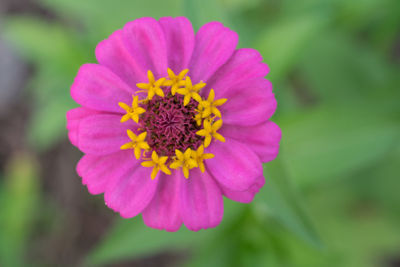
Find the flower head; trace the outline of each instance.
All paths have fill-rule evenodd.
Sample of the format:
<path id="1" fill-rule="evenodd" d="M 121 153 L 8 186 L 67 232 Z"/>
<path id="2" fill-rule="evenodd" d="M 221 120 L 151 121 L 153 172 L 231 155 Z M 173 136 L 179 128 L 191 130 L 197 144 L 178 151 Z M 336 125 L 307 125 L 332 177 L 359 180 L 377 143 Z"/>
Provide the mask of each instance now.
<path id="1" fill-rule="evenodd" d="M 151 18 L 142 18 L 128 23 L 122 30 L 118 30 L 96 47 L 96 57 L 100 64 L 86 64 L 81 67 L 71 88 L 72 98 L 82 106 L 67 113 L 67 125 L 70 141 L 85 154 L 78 164 L 77 171 L 92 194 L 104 193 L 106 204 L 127 219 L 142 213 L 144 221 L 150 227 L 172 231 L 178 230 L 182 224 L 194 231 L 216 226 L 220 223 L 223 213 L 223 195 L 235 201 L 249 203 L 264 184 L 262 163 L 273 160 L 278 152 L 281 133 L 279 127 L 269 120 L 277 107 L 270 82 L 264 78 L 269 71 L 258 52 L 252 49 L 236 49 L 238 35 L 218 22 L 206 23 L 195 35 L 189 21 L 182 17 L 175 18 L 165 17 L 158 21 Z"/>

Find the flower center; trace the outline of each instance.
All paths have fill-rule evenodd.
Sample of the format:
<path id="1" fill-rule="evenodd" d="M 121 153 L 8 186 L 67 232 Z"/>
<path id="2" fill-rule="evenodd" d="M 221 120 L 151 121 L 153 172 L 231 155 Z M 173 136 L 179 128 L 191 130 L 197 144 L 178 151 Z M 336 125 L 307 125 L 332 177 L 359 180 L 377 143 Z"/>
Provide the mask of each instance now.
<path id="1" fill-rule="evenodd" d="M 202 82 L 196 84 L 192 84 L 190 77 L 186 75 L 189 70 L 183 70 L 177 76 L 172 70 L 168 68 L 168 77 L 163 77 L 156 80 L 152 72 L 148 70 L 148 83 L 138 83 L 137 87 L 141 89 L 134 94 L 131 106 L 121 102 L 118 104 L 127 113 L 121 117 L 121 124 L 131 119 L 139 125 L 135 133 L 130 129 L 126 131 L 132 142 L 124 144 L 120 149 L 133 149 L 136 159 L 143 157 L 142 167 L 153 167 L 151 178 L 155 178 L 160 170 L 167 174 L 172 174 L 169 168 L 176 169 L 181 168 L 184 175 L 188 179 L 190 169 L 197 167 L 204 173 L 205 169 L 203 161 L 215 157 L 209 153 L 204 153 L 204 149 L 208 147 L 213 140 L 225 142 L 224 137 L 217 132 L 222 126 L 222 115 L 218 108 L 225 103 L 227 99 L 214 100 L 215 94 L 212 88 L 207 99 L 203 99 L 200 95 L 201 90 L 206 84 Z M 138 97 L 146 92 L 147 97 Z"/>
<path id="2" fill-rule="evenodd" d="M 139 121 L 140 127 L 143 131 L 147 132 L 147 142 L 152 149 L 159 155 L 167 156 L 172 160 L 176 150 L 185 151 L 189 148 L 195 150 L 203 143 L 204 137 L 197 135 L 196 132 L 200 130 L 202 126 L 198 126 L 194 118 L 197 113 L 197 102 L 192 99 L 188 105 L 184 106 L 183 103 L 184 96 L 177 94 L 173 96 L 170 92 L 164 97 L 154 96 L 152 100 L 146 101 L 141 105 L 146 111 L 146 112 L 142 114 Z"/>

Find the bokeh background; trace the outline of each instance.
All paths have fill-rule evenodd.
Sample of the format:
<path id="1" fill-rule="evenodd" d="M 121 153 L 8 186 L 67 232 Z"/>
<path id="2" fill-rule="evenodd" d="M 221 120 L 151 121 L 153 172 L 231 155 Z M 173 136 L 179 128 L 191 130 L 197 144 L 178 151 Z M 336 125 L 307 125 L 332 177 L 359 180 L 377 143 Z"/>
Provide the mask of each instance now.
<path id="1" fill-rule="evenodd" d="M 301 266 L 355 266 L 400 266 L 400 50 L 400 1 L 395 0 L 160 0 L 0 0 L 0 266 Z M 90 196 L 75 172 L 75 165 L 82 154 L 67 141 L 65 112 L 77 105 L 70 99 L 69 88 L 80 65 L 86 62 L 95 62 L 94 51 L 96 44 L 129 21 L 145 16 L 188 16 L 196 30 L 204 23 L 215 20 L 221 21 L 240 34 L 240 47 L 253 47 L 260 51 L 271 70 L 268 77 L 273 83 L 279 109 L 273 118 L 282 128 L 281 152 L 276 160 L 264 165 L 266 184 L 250 206 L 226 200 L 224 219 L 219 227 L 195 233 L 182 228 L 178 233 L 167 233 L 145 227 L 140 217 L 124 220 L 104 206 L 103 196 Z"/>

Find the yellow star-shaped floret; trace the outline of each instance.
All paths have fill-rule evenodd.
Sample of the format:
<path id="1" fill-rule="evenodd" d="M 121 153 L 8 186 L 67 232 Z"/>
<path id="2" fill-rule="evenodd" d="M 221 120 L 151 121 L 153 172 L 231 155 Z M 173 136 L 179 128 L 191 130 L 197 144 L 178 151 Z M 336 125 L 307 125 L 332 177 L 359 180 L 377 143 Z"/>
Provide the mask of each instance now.
<path id="1" fill-rule="evenodd" d="M 157 151 L 153 151 L 152 154 L 151 158 L 149 161 L 145 161 L 140 164 L 144 167 L 153 167 L 153 169 L 151 175 L 151 179 L 155 179 L 155 178 L 160 170 L 166 174 L 170 176 L 171 172 L 165 164 L 168 159 L 168 157 L 167 156 L 159 157 L 156 152 Z"/>
<path id="2" fill-rule="evenodd" d="M 154 95 L 157 95 L 161 97 L 164 97 L 164 93 L 162 89 L 159 87 L 163 86 L 164 81 L 165 83 L 166 78 L 161 78 L 157 80 L 155 80 L 155 78 L 152 72 L 149 70 L 147 73 L 149 83 L 137 83 L 136 86 L 142 90 L 137 91 L 140 92 L 147 92 L 148 94 L 147 98 L 150 100 L 152 99 Z"/>
<path id="3" fill-rule="evenodd" d="M 205 118 L 209 116 L 213 113 L 214 114 L 218 117 L 221 118 L 221 113 L 218 109 L 217 107 L 223 105 L 227 100 L 226 98 L 222 98 L 217 100 L 214 100 L 215 96 L 215 93 L 213 89 L 211 89 L 207 99 L 200 102 L 198 108 L 202 110 L 202 117 Z"/>
<path id="4" fill-rule="evenodd" d="M 186 76 L 184 87 L 185 88 L 180 88 L 176 90 L 176 92 L 182 95 L 184 95 L 184 101 L 183 103 L 185 107 L 190 101 L 192 97 L 194 99 L 198 102 L 202 101 L 202 99 L 200 95 L 198 93 L 199 90 L 206 86 L 206 84 L 202 82 L 201 82 L 195 85 L 193 85 L 191 80 L 189 76 Z M 182 84 L 183 85 L 182 81 L 178 84 Z"/>
<path id="5" fill-rule="evenodd" d="M 138 123 L 139 119 L 139 115 L 145 112 L 146 110 L 143 108 L 138 106 L 139 100 L 138 101 L 138 96 L 133 96 L 133 98 L 132 105 L 130 106 L 122 102 L 119 102 L 118 105 L 127 112 L 126 113 L 121 119 L 120 122 L 122 123 L 127 121 L 130 119 L 131 119 L 137 123 Z"/>
<path id="6" fill-rule="evenodd" d="M 193 151 L 189 148 L 183 153 L 179 150 L 175 149 L 176 158 L 174 162 L 170 165 L 170 168 L 175 169 L 182 167 L 182 170 L 185 178 L 189 178 L 189 170 L 193 168 L 198 167 L 197 163 L 192 157 L 192 155 Z"/>
<path id="7" fill-rule="evenodd" d="M 129 137 L 132 141 L 121 146 L 120 149 L 124 150 L 127 149 L 134 149 L 134 152 L 136 159 L 139 159 L 141 155 L 141 149 L 147 150 L 151 148 L 149 146 L 145 139 L 147 135 L 147 132 L 144 132 L 138 135 L 134 134 L 131 130 L 127 130 L 127 133 Z"/>
<path id="8" fill-rule="evenodd" d="M 218 140 L 222 142 L 225 142 L 225 138 L 220 134 L 216 132 L 222 127 L 223 120 L 221 119 L 212 124 L 211 123 L 209 120 L 204 120 L 203 124 L 204 128 L 196 132 L 197 135 L 206 137 L 205 138 L 204 143 L 204 147 L 208 147 L 210 144 L 213 137 Z"/>
<path id="9" fill-rule="evenodd" d="M 197 164 L 201 171 L 202 172 L 204 173 L 205 169 L 204 163 L 202 162 L 206 159 L 209 159 L 214 158 L 214 154 L 208 153 L 204 153 L 204 146 L 202 145 L 195 151 L 193 151 L 192 155 L 194 159 L 197 163 Z"/>
<path id="10" fill-rule="evenodd" d="M 167 70 L 168 71 L 168 75 L 170 80 L 166 80 L 163 85 L 164 86 L 171 86 L 171 94 L 175 96 L 176 92 L 179 88 L 181 86 L 185 85 L 185 81 L 183 79 L 185 76 L 189 71 L 190 70 L 186 69 L 182 70 L 177 76 L 169 67 Z"/>
<path id="11" fill-rule="evenodd" d="M 194 120 L 195 120 L 197 125 L 200 126 L 202 122 L 203 118 L 202 117 L 202 110 L 200 109 L 196 109 L 196 110 L 198 113 L 194 116 Z"/>

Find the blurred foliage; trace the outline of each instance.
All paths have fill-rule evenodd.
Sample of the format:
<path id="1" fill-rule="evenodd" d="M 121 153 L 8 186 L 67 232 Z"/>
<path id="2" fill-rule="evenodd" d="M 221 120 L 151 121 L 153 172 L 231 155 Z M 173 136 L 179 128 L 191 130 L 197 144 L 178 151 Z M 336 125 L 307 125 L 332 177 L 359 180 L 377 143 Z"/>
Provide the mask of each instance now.
<path id="1" fill-rule="evenodd" d="M 14 156 L 8 164 L 4 177 L 3 181 L 0 185 L 0 203 L 1 207 L 0 212 L 0 266 L 23 266 L 24 262 L 24 252 L 27 248 L 27 241 L 29 240 L 34 223 L 37 219 L 36 214 L 38 210 L 40 197 L 37 164 L 31 155 L 22 153 Z"/>
<path id="2" fill-rule="evenodd" d="M 212 20 L 219 20 L 239 33 L 241 46 L 258 48 L 272 71 L 267 77 L 273 82 L 279 107 L 273 119 L 283 130 L 282 149 L 278 159 L 264 166 L 267 182 L 252 204 L 246 205 L 226 200 L 224 221 L 215 229 L 194 233 L 185 229 L 173 234 L 146 228 L 139 218 L 128 220 L 119 219 L 111 230 L 86 258 L 87 265 L 98 265 L 150 255 L 162 251 L 184 251 L 189 255 L 185 264 L 191 266 L 380 266 L 387 262 L 389 257 L 400 257 L 400 204 L 398 169 L 400 162 L 399 51 L 400 7 L 399 0 L 307 0 L 297 1 L 281 0 L 225 0 L 215 1 L 177 0 L 139 1 L 115 0 L 40 0 L 41 4 L 53 11 L 59 19 L 55 21 L 37 17 L 15 16 L 7 18 L 5 25 L 5 35 L 36 68 L 36 72 L 28 88 L 34 97 L 35 110 L 27 137 L 38 150 L 47 150 L 65 136 L 65 112 L 75 105 L 69 95 L 69 87 L 80 65 L 86 62 L 94 62 L 94 46 L 128 21 L 145 16 L 159 17 L 185 15 L 192 21 L 195 29 Z M 23 224 L 12 225 L 21 233 L 17 236 L 1 232 L 1 255 L 7 254 L 5 265 L 14 266 L 15 252 L 23 250 L 30 214 L 22 212 L 35 202 L 27 199 L 32 194 L 28 194 L 15 204 L 15 209 L 21 210 Z M 20 194 L 20 189 L 2 184 L 2 203 Z M 7 216 L 8 209 L 2 212 L 2 223 L 11 226 L 13 218 Z M 6 254 L 4 242 L 11 242 L 14 253 Z"/>

